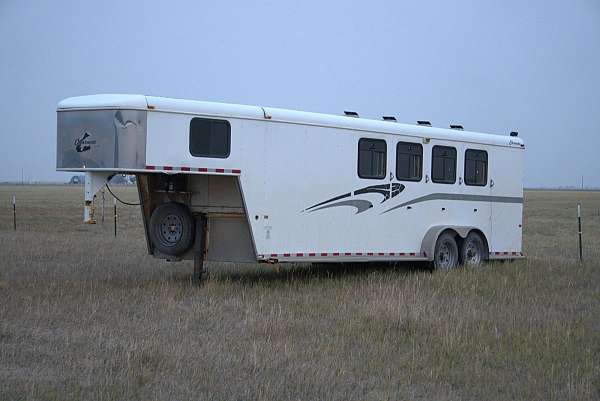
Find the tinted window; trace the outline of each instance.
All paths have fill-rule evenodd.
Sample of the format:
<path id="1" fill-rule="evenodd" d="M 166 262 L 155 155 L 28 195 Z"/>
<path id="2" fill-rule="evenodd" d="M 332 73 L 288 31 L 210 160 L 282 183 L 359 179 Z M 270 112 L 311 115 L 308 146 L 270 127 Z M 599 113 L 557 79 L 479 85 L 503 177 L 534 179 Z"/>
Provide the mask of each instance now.
<path id="1" fill-rule="evenodd" d="M 231 128 L 229 122 L 225 120 L 220 120 L 201 118 L 192 118 L 190 125 L 189 150 L 192 155 L 198 157 L 227 158 L 230 153 L 230 140 Z"/>
<path id="2" fill-rule="evenodd" d="M 438 146 L 434 146 L 432 152 L 432 182 L 439 183 L 454 184 L 456 180 L 456 150 L 454 147 Z"/>
<path id="3" fill-rule="evenodd" d="M 358 174 L 360 178 L 381 179 L 386 177 L 386 143 L 384 140 L 364 138 L 359 139 L 358 166 Z"/>
<path id="4" fill-rule="evenodd" d="M 481 150 L 467 149 L 465 153 L 465 185 L 483 186 L 487 185 L 488 156 L 486 151 Z"/>
<path id="5" fill-rule="evenodd" d="M 423 149 L 421 144 L 405 142 L 400 142 L 397 144 L 396 155 L 396 177 L 398 180 L 411 181 L 420 181 L 422 177 L 422 163 Z"/>

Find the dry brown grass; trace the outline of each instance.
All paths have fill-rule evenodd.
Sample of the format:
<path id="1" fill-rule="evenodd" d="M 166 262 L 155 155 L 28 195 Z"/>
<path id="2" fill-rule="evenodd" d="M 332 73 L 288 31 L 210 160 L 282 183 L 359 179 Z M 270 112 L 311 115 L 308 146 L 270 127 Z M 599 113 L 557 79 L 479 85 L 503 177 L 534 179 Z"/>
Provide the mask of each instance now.
<path id="1" fill-rule="evenodd" d="M 363 266 L 358 268 L 290 266 L 279 272 L 268 266 L 212 266 L 211 277 L 201 289 L 189 285 L 190 264 L 169 264 L 147 256 L 137 207 L 119 207 L 121 218 L 119 237 L 114 239 L 111 224 L 88 226 L 81 225 L 81 187 L 0 187 L 0 399 L 13 400 L 55 399 L 116 400 L 132 399 L 311 400 L 459 399 L 478 400 L 585 400 L 600 399 L 600 193 L 556 192 L 530 192 L 526 194 L 525 249 L 529 259 L 512 263 L 495 263 L 476 269 L 462 269 L 445 275 L 410 267 Z M 586 263 L 577 264 L 575 202 L 583 202 Z M 20 201 L 18 233 L 12 233 L 9 196 L 15 191 Z M 135 199 L 135 191 L 119 189 L 126 198 Z"/>

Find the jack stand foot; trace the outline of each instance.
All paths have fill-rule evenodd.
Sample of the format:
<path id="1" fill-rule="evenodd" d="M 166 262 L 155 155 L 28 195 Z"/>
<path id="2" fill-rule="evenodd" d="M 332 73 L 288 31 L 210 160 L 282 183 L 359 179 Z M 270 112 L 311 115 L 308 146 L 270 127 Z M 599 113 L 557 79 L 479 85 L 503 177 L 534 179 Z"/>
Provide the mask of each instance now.
<path id="1" fill-rule="evenodd" d="M 208 273 L 207 269 L 203 267 L 203 260 L 199 258 L 194 257 L 194 268 L 192 276 L 192 284 L 195 286 L 200 286 L 206 278 Z"/>

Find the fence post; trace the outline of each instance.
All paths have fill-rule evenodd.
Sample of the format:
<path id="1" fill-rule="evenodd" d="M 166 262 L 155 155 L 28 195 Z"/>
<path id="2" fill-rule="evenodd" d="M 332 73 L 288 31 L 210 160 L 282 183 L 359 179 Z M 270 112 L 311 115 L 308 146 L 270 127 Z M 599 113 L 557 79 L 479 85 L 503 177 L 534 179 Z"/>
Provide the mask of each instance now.
<path id="1" fill-rule="evenodd" d="M 13 228 L 15 232 L 17 228 L 16 221 L 16 195 L 13 194 L 12 202 L 13 204 Z"/>
<path id="2" fill-rule="evenodd" d="M 117 202 L 116 198 L 113 197 L 114 203 L 114 236 L 117 237 Z"/>
<path id="3" fill-rule="evenodd" d="M 581 214 L 581 205 L 579 202 L 577 205 L 578 231 L 579 247 L 579 255 L 580 263 L 583 259 L 582 254 L 582 235 Z"/>
<path id="4" fill-rule="evenodd" d="M 102 196 L 101 213 L 101 224 L 103 224 L 105 219 L 105 191 L 106 190 L 102 189 Z"/>

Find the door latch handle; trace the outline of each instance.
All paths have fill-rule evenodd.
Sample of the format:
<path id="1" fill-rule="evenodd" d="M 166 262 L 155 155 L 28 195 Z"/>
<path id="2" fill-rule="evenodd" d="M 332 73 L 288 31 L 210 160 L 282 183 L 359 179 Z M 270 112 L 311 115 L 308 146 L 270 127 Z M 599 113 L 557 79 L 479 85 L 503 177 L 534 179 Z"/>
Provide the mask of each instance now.
<path id="1" fill-rule="evenodd" d="M 427 174 L 425 176 L 425 183 L 428 183 L 429 182 L 429 178 Z"/>
<path id="2" fill-rule="evenodd" d="M 492 178 L 490 181 L 490 187 L 494 187 L 494 181 Z"/>

